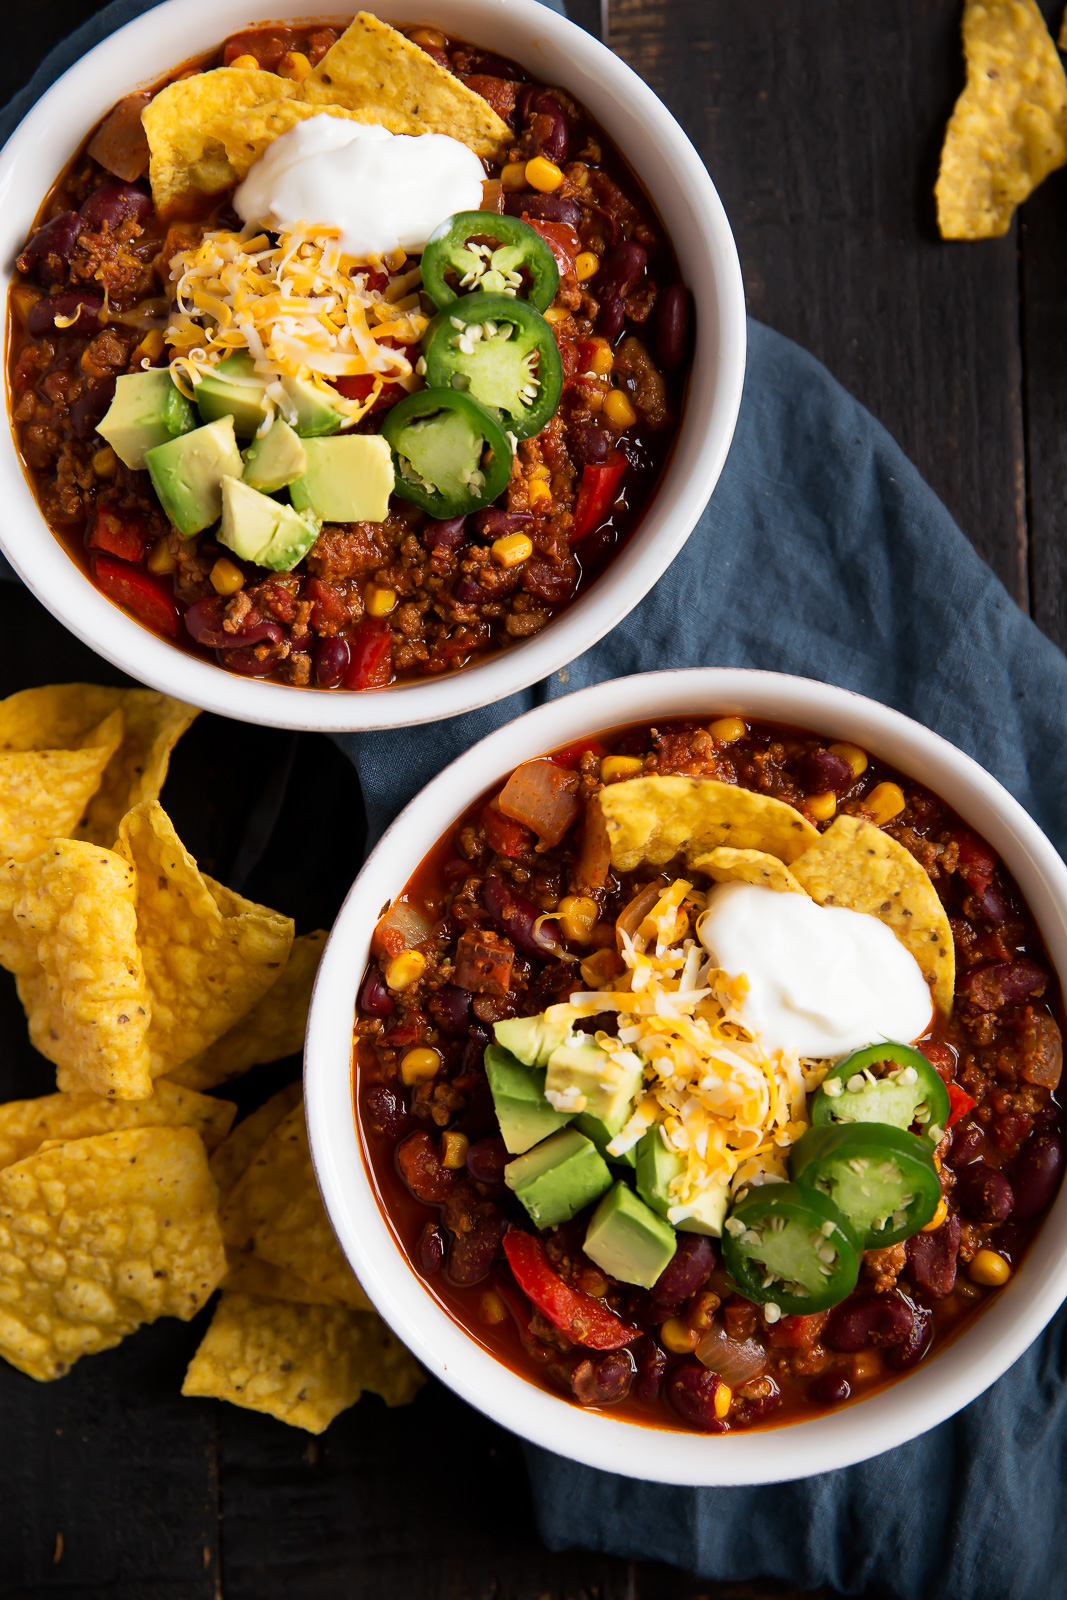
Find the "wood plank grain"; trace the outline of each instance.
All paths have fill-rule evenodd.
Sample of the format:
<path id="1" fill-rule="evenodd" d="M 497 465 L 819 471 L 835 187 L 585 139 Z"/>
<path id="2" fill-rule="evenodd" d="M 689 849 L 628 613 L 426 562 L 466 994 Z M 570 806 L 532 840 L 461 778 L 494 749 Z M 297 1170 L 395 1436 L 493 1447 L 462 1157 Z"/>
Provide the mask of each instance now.
<path id="1" fill-rule="evenodd" d="M 1033 619 L 1056 644 L 1067 650 L 1067 387 L 1067 295 L 1063 267 L 1067 245 L 1067 170 L 1053 175 L 1031 198 L 1023 209 L 1020 233 L 1023 294 L 1022 318 L 1027 432 L 1028 506 L 1031 529 L 1031 599 Z"/>

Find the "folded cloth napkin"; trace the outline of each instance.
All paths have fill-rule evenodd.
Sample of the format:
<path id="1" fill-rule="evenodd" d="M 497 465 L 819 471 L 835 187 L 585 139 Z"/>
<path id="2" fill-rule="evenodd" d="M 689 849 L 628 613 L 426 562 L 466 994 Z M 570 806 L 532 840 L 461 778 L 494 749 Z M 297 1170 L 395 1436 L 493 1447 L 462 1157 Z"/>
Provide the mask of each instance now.
<path id="1" fill-rule="evenodd" d="M 735 442 L 714 498 L 672 569 L 620 627 L 554 678 L 494 707 L 429 728 L 338 737 L 360 772 L 373 840 L 411 796 L 449 760 L 493 728 L 541 701 L 605 679 L 657 668 L 709 665 L 758 667 L 803 674 L 868 694 L 913 716 L 977 758 L 1014 793 L 1061 849 L 1067 846 L 1067 749 L 1060 709 L 1067 699 L 1067 662 L 1023 616 L 883 429 L 806 352 L 751 322 L 749 367 Z M 997 1600 L 1024 1595 L 1067 1596 L 1067 1569 L 1057 1555 L 1052 1530 L 1067 1526 L 1067 1316 L 1062 1311 L 1039 1341 L 994 1388 L 965 1411 L 917 1441 L 852 1469 L 772 1487 L 700 1490 L 644 1484 L 591 1470 L 530 1447 L 527 1460 L 542 1536 L 552 1549 L 579 1547 L 671 1563 L 709 1578 L 736 1581 L 771 1575 L 799 1586 L 916 1600 Z M 107 32 L 148 8 L 141 0 L 118 0 L 55 51 L 0 125 L 1 138 L 56 75 Z"/>

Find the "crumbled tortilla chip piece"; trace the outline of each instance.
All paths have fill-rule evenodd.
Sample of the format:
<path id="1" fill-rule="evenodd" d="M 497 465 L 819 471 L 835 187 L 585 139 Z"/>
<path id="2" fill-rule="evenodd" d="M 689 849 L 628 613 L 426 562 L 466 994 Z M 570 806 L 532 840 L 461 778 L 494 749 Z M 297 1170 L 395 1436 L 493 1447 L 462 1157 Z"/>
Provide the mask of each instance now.
<path id="1" fill-rule="evenodd" d="M 242 112 L 286 99 L 297 93 L 297 84 L 268 71 L 220 67 L 172 82 L 152 98 L 141 113 L 150 151 L 149 175 L 154 204 L 163 213 L 191 191 L 212 194 L 230 188 L 245 175 L 232 164 L 227 151 L 227 136 L 235 118 Z"/>
<path id="2" fill-rule="evenodd" d="M 362 120 L 378 123 L 394 134 L 442 133 L 461 141 L 483 157 L 491 157 L 512 140 L 510 129 L 484 99 L 397 30 L 371 14 L 360 12 L 300 86 L 299 98 L 317 104 L 335 103 L 359 114 Z"/>
<path id="3" fill-rule="evenodd" d="M 87 727 L 65 736 L 42 722 L 33 744 L 12 744 L 3 738 L 3 711 L 10 702 L 0 703 L 0 858 L 27 860 L 47 848 L 52 839 L 73 834 L 123 737 L 124 722 L 121 710 L 104 712 Z"/>
<path id="4" fill-rule="evenodd" d="M 334 1235 L 315 1181 L 302 1103 L 295 1106 L 268 1135 L 239 1180 L 222 1200 L 220 1215 L 227 1251 L 230 1256 L 249 1254 L 294 1273 L 338 1303 L 357 1309 L 366 1305 L 366 1298 Z"/>
<path id="5" fill-rule="evenodd" d="M 1051 172 L 1067 162 L 1067 76 L 1035 0 L 966 0 L 962 24 L 967 80 L 948 123 L 935 192 L 941 237 L 968 240 L 1001 236 L 1008 230 L 1014 210 Z"/>
<path id="6" fill-rule="evenodd" d="M 691 861 L 690 866 L 704 873 L 718 883 L 740 881 L 781 892 L 805 892 L 783 861 L 765 852 L 721 847 Z"/>
<path id="7" fill-rule="evenodd" d="M 80 1356 L 111 1347 L 140 1325 L 167 1314 L 188 1320 L 202 1307 L 225 1273 L 225 1259 L 217 1218 L 217 1194 L 200 1137 L 191 1127 L 126 1130 L 57 1144 L 0 1171 L 0 1356 L 39 1381 L 63 1376 Z"/>
<path id="8" fill-rule="evenodd" d="M 147 1036 L 151 1020 L 151 1004 L 137 937 L 135 874 L 129 864 L 114 852 L 84 842 L 60 839 L 29 863 L 6 862 L 0 868 L 0 965 L 16 974 L 18 993 L 27 1013 L 31 1040 L 37 1049 L 58 1066 L 58 1085 L 62 1091 L 87 1091 L 124 1100 L 146 1099 L 152 1092 Z"/>
<path id="9" fill-rule="evenodd" d="M 300 1305 L 224 1291 L 209 1328 L 189 1366 L 182 1389 L 184 1396 L 219 1398 L 317 1434 L 323 1432 L 335 1416 L 356 1403 L 365 1389 L 380 1394 L 389 1407 L 409 1403 L 426 1379 L 412 1357 L 376 1316 L 322 1305 Z"/>
<path id="10" fill-rule="evenodd" d="M 719 847 L 766 852 L 789 864 L 819 838 L 816 828 L 791 806 L 771 797 L 713 779 L 650 775 L 610 784 L 598 796 L 610 843 L 612 867 L 629 872 L 642 865 L 662 866 L 683 852 L 688 861 Z"/>
<path id="11" fill-rule="evenodd" d="M 226 1138 L 238 1108 L 232 1103 L 160 1080 L 155 1081 L 153 1096 L 143 1101 L 110 1100 L 90 1092 L 62 1093 L 0 1104 L 0 1169 L 26 1158 L 48 1141 L 67 1141 L 124 1129 L 155 1126 L 189 1126 L 199 1133 L 208 1151 L 213 1151 Z"/>
<path id="12" fill-rule="evenodd" d="M 137 931 L 152 1008 L 148 1039 L 152 1077 L 163 1075 L 209 1046 L 255 1005 L 283 970 L 293 941 L 293 922 L 268 909 L 246 900 L 201 874 L 157 801 L 137 805 L 122 821 L 119 847 L 137 872 Z"/>
<path id="13" fill-rule="evenodd" d="M 943 1015 L 951 1014 L 955 979 L 954 945 L 949 920 L 927 872 L 903 845 L 876 826 L 853 816 L 839 815 L 814 846 L 791 865 L 794 877 L 818 904 L 838 906 L 875 916 L 888 925 L 915 958 L 933 993 L 935 1005 Z"/>
<path id="14" fill-rule="evenodd" d="M 251 1254 L 227 1254 L 228 1270 L 222 1286 L 226 1290 L 304 1304 L 341 1305 L 368 1312 L 374 1309 L 369 1300 L 360 1290 L 360 1296 L 350 1295 L 347 1301 L 339 1301 L 322 1288 L 312 1284 L 298 1274 L 267 1262 Z"/>
<path id="15" fill-rule="evenodd" d="M 211 1169 L 219 1185 L 223 1202 L 246 1171 L 269 1135 L 302 1099 L 302 1085 L 296 1080 L 281 1090 L 239 1122 L 211 1156 Z"/>
<path id="16" fill-rule="evenodd" d="M 286 964 L 278 978 L 260 1001 L 221 1038 L 198 1056 L 171 1070 L 172 1080 L 203 1091 L 243 1074 L 254 1066 L 278 1060 L 302 1050 L 312 988 L 327 934 L 323 929 L 295 938 Z"/>

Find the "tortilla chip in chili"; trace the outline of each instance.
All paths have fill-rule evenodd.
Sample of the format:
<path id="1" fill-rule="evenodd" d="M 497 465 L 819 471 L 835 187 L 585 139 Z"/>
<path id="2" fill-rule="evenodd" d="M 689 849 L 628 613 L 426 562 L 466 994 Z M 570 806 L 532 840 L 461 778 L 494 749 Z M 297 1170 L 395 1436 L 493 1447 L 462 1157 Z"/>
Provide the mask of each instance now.
<path id="1" fill-rule="evenodd" d="M 681 853 L 690 861 L 719 847 L 768 853 L 789 864 L 820 837 L 811 823 L 791 806 L 780 800 L 714 779 L 650 775 L 611 784 L 600 790 L 599 801 L 610 841 L 612 867 L 627 872 L 644 865 L 662 866 Z"/>
<path id="2" fill-rule="evenodd" d="M 765 852 L 721 847 L 691 861 L 689 866 L 704 873 L 716 883 L 740 881 L 781 892 L 805 892 L 783 861 Z"/>

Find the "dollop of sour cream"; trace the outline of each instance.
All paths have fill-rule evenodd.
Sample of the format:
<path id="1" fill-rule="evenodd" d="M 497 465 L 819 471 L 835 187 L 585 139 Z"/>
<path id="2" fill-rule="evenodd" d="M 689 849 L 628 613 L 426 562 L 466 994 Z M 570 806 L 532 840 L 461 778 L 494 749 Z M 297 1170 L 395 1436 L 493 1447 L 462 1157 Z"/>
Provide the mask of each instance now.
<path id="1" fill-rule="evenodd" d="M 733 881 L 713 890 L 699 925 L 699 939 L 724 971 L 748 980 L 748 991 L 740 1007 L 742 1019 L 768 1055 L 776 1050 L 814 1058 L 839 1056 L 883 1039 L 912 1042 L 926 1033 L 932 1018 L 931 992 L 914 957 L 878 917 L 839 907 L 820 906 L 806 896 Z"/>
<path id="2" fill-rule="evenodd" d="M 439 223 L 456 212 L 481 208 L 485 174 L 481 161 L 466 145 L 444 134 L 394 135 L 378 124 L 363 124 L 324 113 L 301 122 L 275 140 L 251 169 L 234 196 L 233 205 L 243 221 L 275 231 L 301 222 L 339 228 L 342 252 L 363 261 L 400 249 L 420 252 Z"/>

